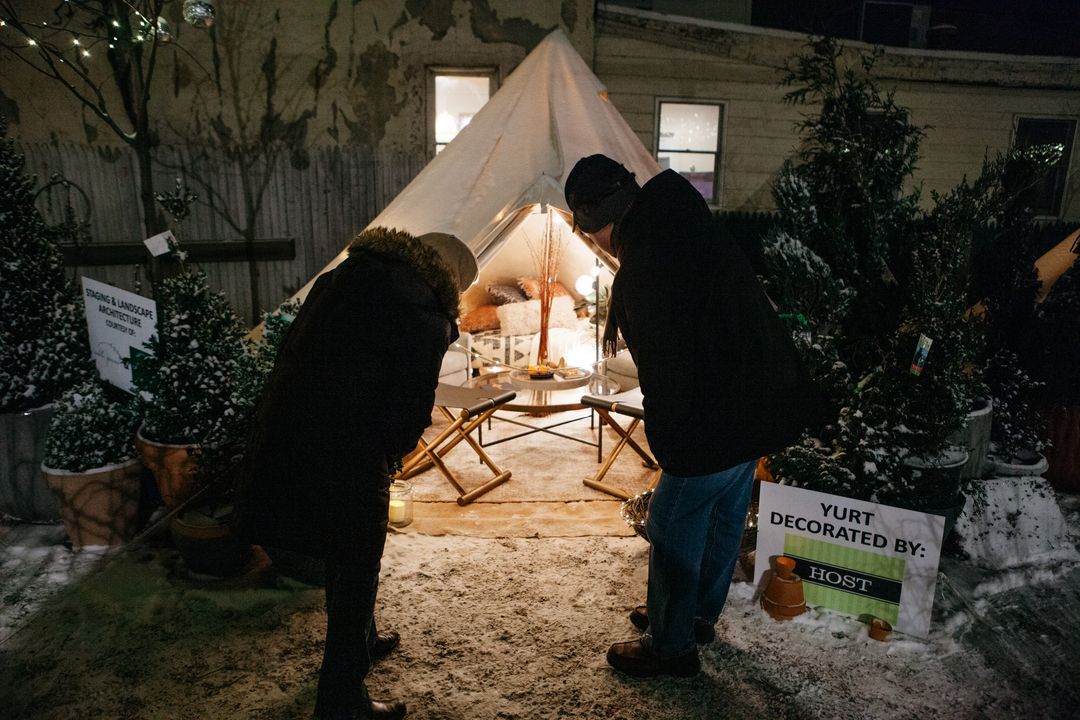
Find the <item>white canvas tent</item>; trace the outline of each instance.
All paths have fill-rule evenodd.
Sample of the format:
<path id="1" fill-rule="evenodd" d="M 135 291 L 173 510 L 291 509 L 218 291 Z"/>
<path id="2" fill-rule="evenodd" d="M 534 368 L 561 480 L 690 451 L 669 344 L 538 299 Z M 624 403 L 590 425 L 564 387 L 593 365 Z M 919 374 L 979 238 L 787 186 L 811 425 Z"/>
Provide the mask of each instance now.
<path id="1" fill-rule="evenodd" d="M 564 180 L 579 158 L 600 152 L 626 165 L 642 184 L 660 171 L 659 166 L 608 99 L 605 89 L 560 30 L 553 31 L 530 53 L 474 118 L 367 227 L 399 228 L 416 235 L 433 231 L 451 233 L 466 242 L 477 256 L 481 271 L 526 218 L 546 205 L 570 219 L 563 195 Z M 347 256 L 344 250 L 320 272 L 333 268 Z M 315 278 L 293 297 L 305 298 Z M 600 257 L 610 267 L 612 259 Z"/>

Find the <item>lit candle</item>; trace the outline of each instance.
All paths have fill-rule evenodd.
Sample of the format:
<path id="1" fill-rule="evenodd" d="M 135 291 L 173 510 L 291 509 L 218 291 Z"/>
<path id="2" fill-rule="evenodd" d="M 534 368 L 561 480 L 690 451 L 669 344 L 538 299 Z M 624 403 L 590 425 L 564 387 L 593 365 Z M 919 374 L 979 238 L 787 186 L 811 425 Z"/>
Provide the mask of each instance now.
<path id="1" fill-rule="evenodd" d="M 409 524 L 412 520 L 412 508 L 411 485 L 405 481 L 397 480 L 391 484 L 389 493 L 388 522 L 394 526 L 401 527 Z"/>
<path id="2" fill-rule="evenodd" d="M 391 500 L 389 503 L 389 511 L 388 518 L 389 522 L 393 524 L 402 523 L 405 518 L 405 500 Z"/>

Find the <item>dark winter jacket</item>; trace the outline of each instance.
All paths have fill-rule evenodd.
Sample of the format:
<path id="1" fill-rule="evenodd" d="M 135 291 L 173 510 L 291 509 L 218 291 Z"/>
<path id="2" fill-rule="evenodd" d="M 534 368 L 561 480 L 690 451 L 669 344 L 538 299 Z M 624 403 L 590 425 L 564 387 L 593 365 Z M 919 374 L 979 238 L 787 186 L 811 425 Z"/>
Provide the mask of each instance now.
<path id="1" fill-rule="evenodd" d="M 240 533 L 252 542 L 323 558 L 367 562 L 380 558 L 387 525 L 389 465 L 413 449 L 430 420 L 441 359 L 456 335 L 457 292 L 434 252 L 404 233 L 379 229 L 360 234 L 345 262 L 319 277 L 286 334 L 257 413 L 256 430 L 249 446 L 237 508 Z"/>
<path id="2" fill-rule="evenodd" d="M 820 398 L 801 362 L 790 335 L 777 318 L 746 257 L 728 235 L 722 232 L 699 192 L 676 172 L 668 170 L 651 179 L 639 192 L 614 233 L 620 264 L 612 289 L 612 311 L 637 366 L 644 402 L 646 435 L 657 460 L 668 473 L 684 477 L 714 473 L 780 449 L 792 443 L 820 411 Z"/>

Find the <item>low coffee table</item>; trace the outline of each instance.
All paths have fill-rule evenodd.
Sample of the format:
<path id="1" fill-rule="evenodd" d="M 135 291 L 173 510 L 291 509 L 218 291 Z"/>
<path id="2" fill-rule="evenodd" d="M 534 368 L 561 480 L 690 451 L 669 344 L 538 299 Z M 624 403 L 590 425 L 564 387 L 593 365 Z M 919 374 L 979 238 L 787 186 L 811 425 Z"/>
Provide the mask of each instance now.
<path id="1" fill-rule="evenodd" d="M 513 371 L 507 371 L 481 375 L 470 380 L 466 385 L 476 388 L 486 388 L 499 391 L 510 390 L 517 392 L 516 397 L 500 407 L 500 411 L 514 411 L 536 416 L 587 409 L 581 401 L 583 395 L 603 396 L 618 393 L 620 388 L 617 382 L 605 376 L 593 373 L 584 384 L 579 377 L 562 383 L 552 379 L 537 381 L 537 389 L 529 389 L 528 381 L 514 380 L 510 377 Z M 547 425 L 535 425 L 500 414 L 492 415 L 495 419 L 525 428 L 524 432 L 485 442 L 480 428 L 479 440 L 483 448 L 539 432 L 543 432 L 598 448 L 598 463 L 602 458 L 602 433 L 598 434 L 598 442 L 592 442 L 558 432 L 554 429 L 586 418 L 593 419 L 593 413 L 590 408 L 590 413 Z M 565 389 L 557 386 L 565 384 Z"/>

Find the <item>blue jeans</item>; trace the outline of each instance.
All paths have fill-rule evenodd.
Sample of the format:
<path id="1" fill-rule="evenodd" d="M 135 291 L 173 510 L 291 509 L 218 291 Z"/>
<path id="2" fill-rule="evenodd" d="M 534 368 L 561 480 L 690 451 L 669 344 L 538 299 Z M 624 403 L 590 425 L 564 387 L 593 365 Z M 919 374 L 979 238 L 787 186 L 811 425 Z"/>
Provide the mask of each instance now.
<path id="1" fill-rule="evenodd" d="M 715 625 L 725 604 L 745 525 L 756 463 L 752 461 L 712 474 L 693 477 L 676 477 L 664 472 L 650 501 L 646 528 L 651 546 L 647 603 L 650 626 L 645 642 L 662 660 L 683 655 L 696 649 L 693 631 L 695 618 Z"/>

